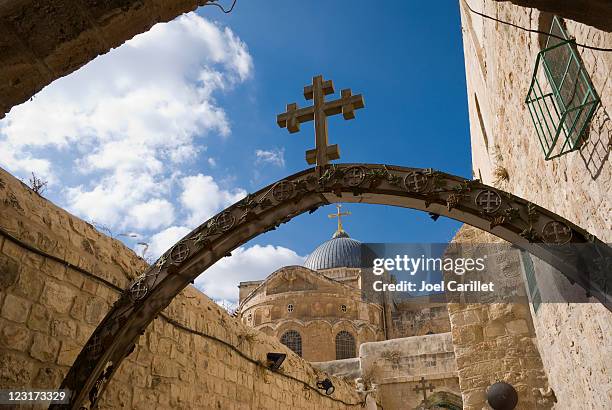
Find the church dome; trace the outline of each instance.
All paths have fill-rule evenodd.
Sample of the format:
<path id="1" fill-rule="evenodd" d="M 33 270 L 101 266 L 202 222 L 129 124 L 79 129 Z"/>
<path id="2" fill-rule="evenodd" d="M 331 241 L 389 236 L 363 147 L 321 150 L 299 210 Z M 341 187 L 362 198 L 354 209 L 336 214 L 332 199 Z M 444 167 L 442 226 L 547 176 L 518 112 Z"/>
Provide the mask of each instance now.
<path id="1" fill-rule="evenodd" d="M 349 237 L 345 231 L 337 231 L 334 235 L 332 239 L 325 242 L 316 248 L 306 259 L 304 266 L 313 270 L 321 270 L 341 267 L 356 268 L 361 267 L 361 242 Z"/>

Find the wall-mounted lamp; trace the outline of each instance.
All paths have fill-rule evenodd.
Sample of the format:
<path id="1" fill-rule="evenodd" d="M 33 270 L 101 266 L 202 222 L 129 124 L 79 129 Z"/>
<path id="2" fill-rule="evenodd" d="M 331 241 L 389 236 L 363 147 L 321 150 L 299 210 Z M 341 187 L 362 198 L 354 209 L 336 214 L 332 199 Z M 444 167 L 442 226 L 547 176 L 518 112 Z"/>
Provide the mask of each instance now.
<path id="1" fill-rule="evenodd" d="M 318 389 L 325 390 L 326 395 L 332 395 L 335 390 L 335 388 L 329 378 L 324 379 L 326 380 L 321 381 L 317 381 L 316 385 Z"/>
<path id="2" fill-rule="evenodd" d="M 280 368 L 286 357 L 286 353 L 280 353 L 270 352 L 268 353 L 267 354 L 267 360 L 266 365 L 269 369 L 273 370 L 277 370 Z"/>

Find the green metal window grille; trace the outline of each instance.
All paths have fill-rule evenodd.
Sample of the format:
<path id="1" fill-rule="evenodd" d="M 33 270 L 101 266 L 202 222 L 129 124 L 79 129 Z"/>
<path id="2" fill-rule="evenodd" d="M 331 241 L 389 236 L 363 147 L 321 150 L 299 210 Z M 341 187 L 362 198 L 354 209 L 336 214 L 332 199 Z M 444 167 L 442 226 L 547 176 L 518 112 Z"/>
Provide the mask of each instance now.
<path id="1" fill-rule="evenodd" d="M 527 283 L 527 288 L 529 295 L 530 300 L 533 306 L 534 311 L 536 314 L 538 310 L 541 303 L 541 297 L 537 283 L 535 273 L 535 269 L 529 252 L 525 251 L 520 251 L 522 262 L 525 272 Z"/>
<path id="2" fill-rule="evenodd" d="M 531 83 L 526 100 L 527 105 L 546 159 L 549 160 L 579 149 L 585 140 L 589 124 L 600 101 L 599 97 L 593 86 L 589 76 L 576 50 L 574 40 L 567 35 L 559 19 L 555 16 L 552 23 L 550 33 L 564 39 L 548 36 L 545 47 L 537 56 Z"/>

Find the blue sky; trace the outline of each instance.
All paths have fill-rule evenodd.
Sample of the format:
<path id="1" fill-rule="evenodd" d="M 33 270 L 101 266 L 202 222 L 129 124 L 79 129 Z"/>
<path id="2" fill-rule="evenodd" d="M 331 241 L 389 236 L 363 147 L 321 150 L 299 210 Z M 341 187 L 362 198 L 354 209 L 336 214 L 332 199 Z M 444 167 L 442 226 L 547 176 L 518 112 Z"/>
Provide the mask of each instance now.
<path id="1" fill-rule="evenodd" d="M 314 1 L 240 0 L 229 16 L 210 6 L 166 24 L 157 26 L 44 89 L 33 100 L 13 109 L 0 124 L 0 165 L 25 180 L 32 170 L 50 182 L 45 196 L 86 220 L 105 226 L 141 254 L 146 250 L 137 242 L 148 243 L 146 257 L 154 258 L 195 226 L 244 195 L 306 167 L 304 151 L 314 147 L 312 123 L 304 124 L 300 133 L 290 134 L 276 125 L 275 118 L 291 102 L 306 105 L 301 89 L 318 73 L 334 81 L 337 93 L 344 87 L 364 95 L 366 105 L 351 122 L 338 117 L 330 120 L 330 142 L 340 144 L 342 162 L 370 162 L 434 168 L 470 178 L 471 172 L 465 79 L 458 3 L 404 2 L 376 3 L 365 1 Z M 215 299 L 235 301 L 237 281 L 262 278 L 281 265 L 300 263 L 309 252 L 332 235 L 336 225 L 326 216 L 335 210 L 329 206 L 312 215 L 301 216 L 273 232 L 258 237 L 204 274 L 196 284 Z M 434 223 L 426 214 L 411 210 L 365 205 L 346 205 L 353 215 L 344 221 L 349 235 L 366 242 L 441 242 L 449 240 L 460 224 L 443 218 Z"/>
<path id="2" fill-rule="evenodd" d="M 254 61 L 255 81 L 247 85 L 250 98 L 244 99 L 241 93 L 232 94 L 225 105 L 233 122 L 233 138 L 227 145 L 238 152 L 243 144 L 272 149 L 285 148 L 286 168 L 263 170 L 250 188 L 254 189 L 305 167 L 304 151 L 313 147 L 314 141 L 312 123 L 304 124 L 300 133 L 292 134 L 276 126 L 274 119 L 290 101 L 305 106 L 301 88 L 319 73 L 333 80 L 337 93 L 344 87 L 364 95 L 366 108 L 357 112 L 357 118 L 349 122 L 337 117 L 330 120 L 330 142 L 340 144 L 342 162 L 371 162 L 435 168 L 471 178 L 471 166 L 467 114 L 467 101 L 458 2 L 446 2 L 446 7 L 430 2 L 392 2 L 378 6 L 369 1 L 293 2 L 267 0 L 263 1 L 239 1 L 234 12 L 226 17 L 212 8 L 202 8 L 200 14 L 214 17 L 227 24 L 247 43 Z M 345 223 L 348 233 L 361 240 L 406 242 L 443 241 L 450 239 L 458 224 L 447 219 L 433 223 L 425 213 L 364 205 L 348 205 L 353 214 Z M 334 209 L 322 209 L 314 215 L 304 216 L 274 232 L 256 239 L 261 243 L 271 242 L 285 245 L 304 254 L 333 233 L 334 225 L 326 216 Z M 231 172 L 247 181 L 251 172 L 235 164 Z M 313 218 L 318 229 L 312 231 Z"/>

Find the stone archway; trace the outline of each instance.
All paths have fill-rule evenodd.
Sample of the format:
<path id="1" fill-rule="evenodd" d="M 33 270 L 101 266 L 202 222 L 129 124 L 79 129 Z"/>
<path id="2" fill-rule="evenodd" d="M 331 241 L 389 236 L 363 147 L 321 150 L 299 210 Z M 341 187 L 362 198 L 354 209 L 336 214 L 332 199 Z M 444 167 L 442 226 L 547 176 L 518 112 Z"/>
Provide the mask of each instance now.
<path id="1" fill-rule="evenodd" d="M 446 216 L 482 229 L 525 249 L 545 260 L 598 299 L 610 309 L 612 305 L 612 298 L 604 275 L 584 275 L 574 266 L 567 261 L 567 253 L 560 253 L 554 246 L 569 243 L 592 243 L 596 253 L 587 257 L 612 257 L 612 249 L 585 231 L 566 220 L 532 203 L 474 180 L 469 180 L 429 169 L 419 169 L 377 164 L 334 164 L 305 170 L 266 187 L 224 210 L 188 234 L 163 255 L 125 291 L 96 329 L 77 358 L 63 382 L 61 387 L 72 390 L 71 404 L 58 407 L 78 409 L 87 404 L 94 406 L 120 364 L 133 350 L 138 338 L 152 321 L 172 300 L 183 289 L 216 261 L 230 254 L 232 250 L 258 235 L 273 229 L 305 211 L 313 212 L 320 206 L 337 202 L 371 203 L 411 208 Z"/>

